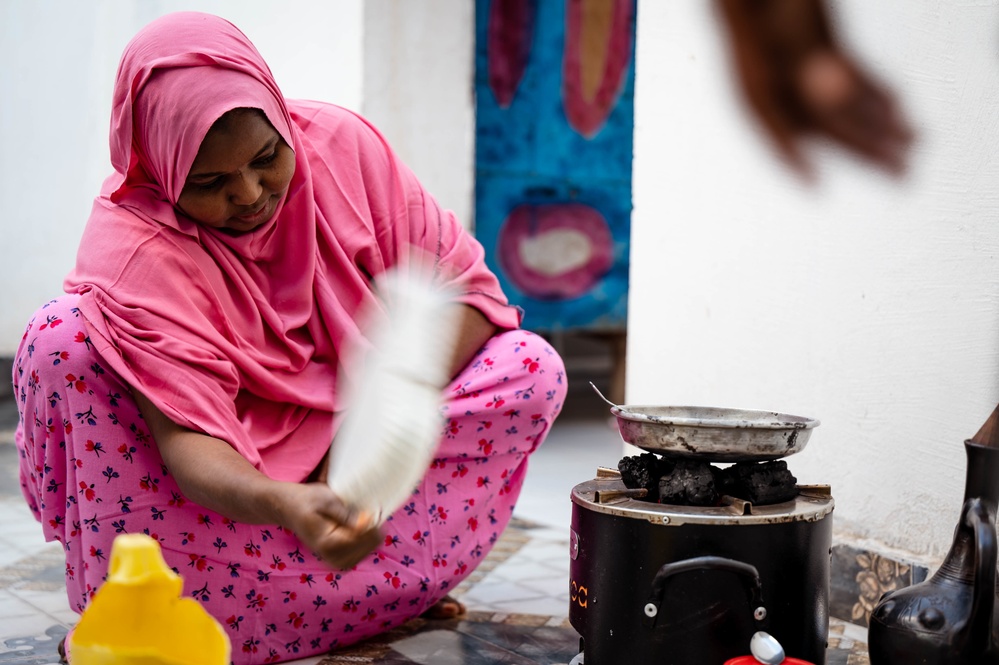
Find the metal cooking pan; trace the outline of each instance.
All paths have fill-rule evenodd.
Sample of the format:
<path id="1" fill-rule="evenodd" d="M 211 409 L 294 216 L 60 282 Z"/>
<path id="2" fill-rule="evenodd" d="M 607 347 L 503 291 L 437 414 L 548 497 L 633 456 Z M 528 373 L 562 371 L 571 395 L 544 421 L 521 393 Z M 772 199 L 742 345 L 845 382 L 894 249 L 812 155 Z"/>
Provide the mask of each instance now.
<path id="1" fill-rule="evenodd" d="M 798 452 L 805 448 L 812 429 L 820 424 L 818 420 L 775 412 L 712 407 L 678 406 L 614 405 L 594 388 L 611 407 L 611 412 L 616 418 L 619 431 L 624 441 L 645 450 L 667 456 L 698 459 L 702 461 L 727 463 L 775 460 Z"/>

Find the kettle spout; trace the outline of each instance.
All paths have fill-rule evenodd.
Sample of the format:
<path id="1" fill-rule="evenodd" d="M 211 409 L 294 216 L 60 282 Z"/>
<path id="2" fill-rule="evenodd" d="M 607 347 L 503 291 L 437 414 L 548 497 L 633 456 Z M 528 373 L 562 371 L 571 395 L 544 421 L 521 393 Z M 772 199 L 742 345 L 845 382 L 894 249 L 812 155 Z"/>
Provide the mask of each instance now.
<path id="1" fill-rule="evenodd" d="M 992 413 L 976 434 L 970 440 L 978 445 L 999 448 L 999 404 Z"/>

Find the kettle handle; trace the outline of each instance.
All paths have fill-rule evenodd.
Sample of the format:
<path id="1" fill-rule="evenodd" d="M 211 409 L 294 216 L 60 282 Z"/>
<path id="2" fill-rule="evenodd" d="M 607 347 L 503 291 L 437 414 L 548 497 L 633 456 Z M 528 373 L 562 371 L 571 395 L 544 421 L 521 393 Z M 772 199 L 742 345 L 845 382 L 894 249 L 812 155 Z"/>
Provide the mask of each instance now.
<path id="1" fill-rule="evenodd" d="M 687 572 L 705 570 L 720 570 L 735 573 L 743 580 L 758 628 L 762 630 L 765 626 L 766 613 L 762 592 L 762 584 L 757 569 L 750 564 L 723 557 L 713 556 L 702 556 L 665 564 L 659 570 L 652 581 L 649 598 L 644 608 L 645 626 L 654 627 L 663 601 L 665 588 L 668 579 L 675 575 Z"/>
<path id="2" fill-rule="evenodd" d="M 996 531 L 987 507 L 980 497 L 968 498 L 964 508 L 962 523 L 973 531 L 975 547 L 975 574 L 968 641 L 973 653 L 985 653 L 990 649 L 995 598 L 997 550 Z"/>

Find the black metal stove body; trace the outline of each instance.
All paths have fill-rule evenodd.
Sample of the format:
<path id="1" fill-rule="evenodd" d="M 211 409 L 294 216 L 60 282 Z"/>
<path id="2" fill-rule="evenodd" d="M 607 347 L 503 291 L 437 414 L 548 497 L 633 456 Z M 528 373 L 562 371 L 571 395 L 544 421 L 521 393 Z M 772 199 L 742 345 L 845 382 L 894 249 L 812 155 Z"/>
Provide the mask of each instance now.
<path id="1" fill-rule="evenodd" d="M 570 623 L 581 636 L 586 665 L 633 665 L 640 662 L 661 665 L 720 665 L 728 659 L 748 654 L 752 634 L 763 628 L 784 646 L 785 655 L 824 665 L 828 623 L 828 603 L 833 501 L 828 486 L 802 487 L 796 500 L 756 508 L 735 499 L 721 507 L 668 506 L 634 499 L 636 491 L 626 489 L 616 471 L 601 469 L 597 478 L 574 487 L 570 552 Z M 754 572 L 760 588 L 754 590 Z"/>

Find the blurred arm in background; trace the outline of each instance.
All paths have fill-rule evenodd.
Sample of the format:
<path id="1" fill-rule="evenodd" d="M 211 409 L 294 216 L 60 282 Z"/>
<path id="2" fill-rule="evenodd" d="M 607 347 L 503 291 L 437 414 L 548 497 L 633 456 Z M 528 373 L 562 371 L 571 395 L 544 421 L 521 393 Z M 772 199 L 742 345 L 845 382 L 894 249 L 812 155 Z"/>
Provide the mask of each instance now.
<path id="1" fill-rule="evenodd" d="M 895 175 L 903 174 L 913 134 L 890 91 L 870 76 L 838 43 L 821 0 L 716 0 L 719 12 L 729 32 L 733 65 L 748 104 L 775 144 L 778 151 L 798 173 L 809 179 L 812 175 L 811 166 L 802 149 L 802 140 L 809 136 L 827 139 Z"/>

